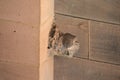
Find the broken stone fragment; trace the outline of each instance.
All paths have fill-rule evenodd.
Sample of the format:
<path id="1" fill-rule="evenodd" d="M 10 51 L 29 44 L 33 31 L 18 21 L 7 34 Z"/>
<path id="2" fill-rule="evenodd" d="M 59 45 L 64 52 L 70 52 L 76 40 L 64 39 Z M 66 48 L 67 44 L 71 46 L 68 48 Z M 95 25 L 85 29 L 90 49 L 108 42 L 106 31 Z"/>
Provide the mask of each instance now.
<path id="1" fill-rule="evenodd" d="M 48 45 L 49 53 L 53 55 L 66 56 L 71 57 L 75 56 L 73 55 L 78 53 L 80 49 L 80 45 L 75 35 L 73 35 L 69 33 L 65 33 L 61 32 L 55 24 L 53 24 L 53 25 L 50 32 L 49 33 L 49 38 L 48 42 L 49 40 Z"/>

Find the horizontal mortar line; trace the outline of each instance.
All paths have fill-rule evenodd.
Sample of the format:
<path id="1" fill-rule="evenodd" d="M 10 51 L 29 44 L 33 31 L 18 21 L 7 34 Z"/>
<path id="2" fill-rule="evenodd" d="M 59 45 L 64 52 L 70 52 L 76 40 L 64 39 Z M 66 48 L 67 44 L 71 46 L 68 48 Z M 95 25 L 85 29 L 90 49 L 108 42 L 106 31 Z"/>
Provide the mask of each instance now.
<path id="1" fill-rule="evenodd" d="M 0 60 L 0 63 L 7 63 L 12 64 L 10 63 L 17 64 L 21 65 L 19 64 L 24 65 L 36 67 L 39 67 L 39 64 L 35 65 L 35 64 L 23 63 L 11 61 Z"/>
<path id="2" fill-rule="evenodd" d="M 24 23 L 20 21 L 17 21 L 5 19 L 0 18 L 1 21 L 3 21 L 15 23 L 21 24 L 33 27 L 38 27 L 36 26 Z"/>
<path id="3" fill-rule="evenodd" d="M 120 64 L 112 63 L 110 62 L 100 61 L 88 58 L 78 57 L 75 56 L 73 59 L 75 58 L 76 59 L 82 59 L 92 61 L 100 63 L 104 63 L 113 65 L 120 66 Z"/>
<path id="4" fill-rule="evenodd" d="M 120 23 L 115 23 L 103 21 L 100 20 L 90 19 L 82 17 L 78 16 L 80 17 L 68 14 L 58 13 L 60 12 L 55 12 L 55 14 L 66 16 L 70 17 L 83 19 L 88 20 L 99 22 L 110 24 L 116 25 L 120 25 Z"/>

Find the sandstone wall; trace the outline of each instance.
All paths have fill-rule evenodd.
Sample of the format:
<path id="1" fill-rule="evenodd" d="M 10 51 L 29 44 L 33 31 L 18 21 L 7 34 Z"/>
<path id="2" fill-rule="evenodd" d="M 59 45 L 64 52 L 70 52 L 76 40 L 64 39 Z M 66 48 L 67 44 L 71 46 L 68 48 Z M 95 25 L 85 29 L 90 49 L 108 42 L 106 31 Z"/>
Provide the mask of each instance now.
<path id="1" fill-rule="evenodd" d="M 0 0 L 0 80 L 38 80 L 39 78 L 39 31 L 40 25 L 39 27 L 40 19 L 39 21 L 40 11 L 40 1 L 38 0 Z"/>
<path id="2" fill-rule="evenodd" d="M 56 22 L 57 26 L 64 32 L 68 32 L 78 37 L 80 44 L 80 51 L 79 53 L 74 55 L 74 57 L 72 58 L 61 57 L 55 56 L 54 69 L 54 79 L 57 80 L 120 80 L 120 9 L 119 11 L 120 5 L 120 1 L 118 0 L 92 0 L 55 0 L 55 4 Z"/>

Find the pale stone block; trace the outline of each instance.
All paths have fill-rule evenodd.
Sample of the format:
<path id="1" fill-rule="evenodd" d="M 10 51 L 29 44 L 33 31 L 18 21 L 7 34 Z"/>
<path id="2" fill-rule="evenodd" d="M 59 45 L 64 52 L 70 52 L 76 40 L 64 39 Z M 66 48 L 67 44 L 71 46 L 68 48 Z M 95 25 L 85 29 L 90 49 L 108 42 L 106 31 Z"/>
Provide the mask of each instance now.
<path id="1" fill-rule="evenodd" d="M 54 76 L 53 73 L 53 68 L 54 70 L 53 65 L 54 67 L 53 63 L 54 59 L 53 61 L 53 56 L 50 56 L 48 53 L 48 48 L 47 50 L 48 44 L 48 42 L 49 32 L 52 26 L 53 21 L 54 17 L 53 19 L 54 13 L 54 0 L 41 0 L 41 5 L 40 3 L 41 8 L 40 13 L 41 11 L 40 16 L 40 66 L 39 73 L 40 71 L 39 75 L 40 73 L 39 77 L 40 75 L 40 80 L 54 80 L 53 77 Z"/>
<path id="2" fill-rule="evenodd" d="M 100 61 L 107 62 L 115 64 L 120 64 L 120 25 L 115 25 L 104 23 L 99 22 L 91 21 L 90 26 L 90 56 L 89 54 L 90 58 L 91 59 Z"/>
<path id="3" fill-rule="evenodd" d="M 38 65 L 39 61 L 39 55 L 38 57 L 39 53 L 39 27 L 37 27 L 29 26 L 24 24 L 11 22 L 4 20 L 0 20 L 0 60 L 5 61 L 16 62 L 20 63 L 24 63 Z"/>
<path id="4" fill-rule="evenodd" d="M 53 56 L 48 53 L 48 47 L 47 49 L 48 45 L 48 40 L 49 32 L 51 28 L 53 21 L 53 17 L 49 18 L 49 20 L 43 25 L 41 25 L 40 32 L 40 80 L 53 80 L 53 75 L 54 77 L 53 72 Z"/>
<path id="5" fill-rule="evenodd" d="M 79 17 L 90 19 L 95 20 L 106 22 L 118 24 L 120 24 L 120 9 L 119 11 L 120 5 L 120 0 L 55 0 L 55 11 L 58 13 L 70 15 L 74 16 Z"/>
<path id="6" fill-rule="evenodd" d="M 40 9 L 40 24 L 45 24 L 48 20 L 49 22 L 49 18 L 50 20 L 51 16 L 54 16 L 54 0 L 41 0 Z M 41 27 L 42 27 L 42 26 L 41 25 Z"/>
<path id="7" fill-rule="evenodd" d="M 33 25 L 38 26 L 39 24 L 40 8 L 39 4 L 40 0 L 16 0 L 18 1 L 14 0 L 0 0 L 0 19 L 3 19 L 15 21 L 25 23 L 31 25 Z"/>
<path id="8" fill-rule="evenodd" d="M 120 80 L 120 66 L 110 64 L 97 62 L 96 61 L 92 61 L 84 59 L 77 58 L 77 59 L 74 58 L 70 59 L 72 58 L 59 57 L 55 56 L 55 60 L 54 75 L 55 73 L 54 78 L 54 80 Z"/>
<path id="9" fill-rule="evenodd" d="M 18 64 L 14 63 L 2 62 L 0 62 L 0 80 L 39 80 L 39 75 L 37 74 L 39 73 L 38 70 L 39 72 L 38 68 L 39 70 L 38 66 L 26 64 L 20 64 L 16 63 Z"/>

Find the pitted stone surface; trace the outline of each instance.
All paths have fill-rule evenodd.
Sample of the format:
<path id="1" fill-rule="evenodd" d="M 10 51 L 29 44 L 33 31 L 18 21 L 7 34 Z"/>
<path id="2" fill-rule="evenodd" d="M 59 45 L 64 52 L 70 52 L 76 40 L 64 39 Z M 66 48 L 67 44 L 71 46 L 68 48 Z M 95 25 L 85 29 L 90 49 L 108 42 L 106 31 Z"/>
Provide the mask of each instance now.
<path id="1" fill-rule="evenodd" d="M 58 55 L 72 57 L 74 56 L 74 54 L 78 53 L 80 49 L 80 45 L 78 41 L 76 36 L 71 34 L 72 33 L 64 33 L 61 31 L 59 29 L 55 24 L 53 24 L 53 28 L 52 26 L 50 33 L 49 34 L 49 40 L 48 49 L 51 51 L 49 52 L 54 54 L 52 55 Z"/>

